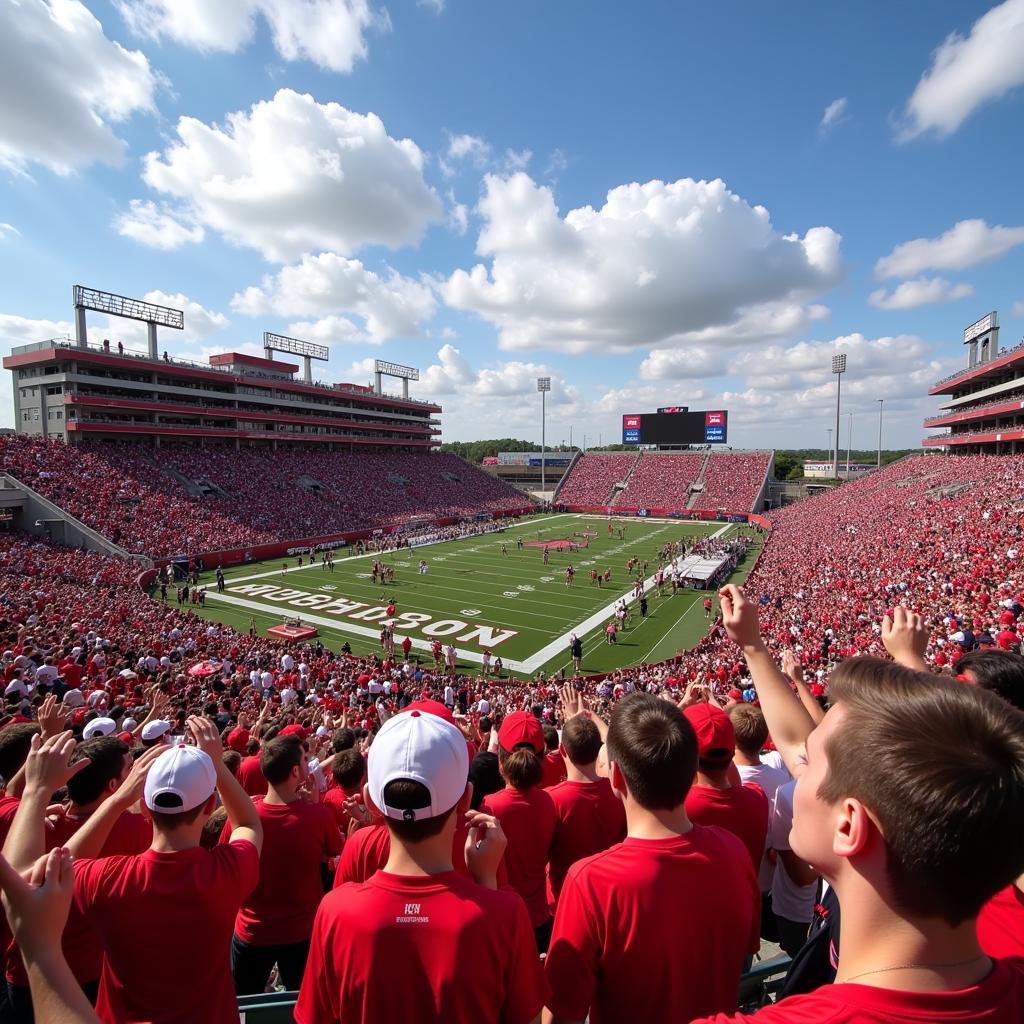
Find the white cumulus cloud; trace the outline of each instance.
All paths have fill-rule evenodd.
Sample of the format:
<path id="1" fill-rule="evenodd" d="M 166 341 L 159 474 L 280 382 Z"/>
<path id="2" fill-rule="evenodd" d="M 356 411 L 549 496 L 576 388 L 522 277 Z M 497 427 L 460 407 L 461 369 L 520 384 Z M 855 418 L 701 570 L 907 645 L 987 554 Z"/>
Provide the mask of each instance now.
<path id="1" fill-rule="evenodd" d="M 1020 300 L 1013 303 L 1011 310 L 1011 315 L 1015 317 L 1020 316 L 1024 316 L 1024 300 Z"/>
<path id="2" fill-rule="evenodd" d="M 15 226 L 6 222 L 0 222 L 0 241 L 12 238 L 21 234 Z"/>
<path id="3" fill-rule="evenodd" d="M 126 146 L 114 128 L 135 113 L 155 110 L 154 94 L 161 80 L 142 52 L 127 49 L 106 36 L 98 19 L 79 0 L 0 0 L 0 165 L 21 174 L 34 162 L 65 176 L 76 167 L 98 162 L 119 165 Z"/>
<path id="4" fill-rule="evenodd" d="M 869 304 L 881 309 L 890 310 L 909 309 L 928 304 L 947 303 L 974 295 L 974 287 L 967 283 L 951 284 L 947 279 L 920 277 L 900 284 L 889 293 L 883 288 L 873 291 L 868 299 Z"/>
<path id="5" fill-rule="evenodd" d="M 918 238 L 897 245 L 888 256 L 879 259 L 875 266 L 875 276 L 880 280 L 892 277 L 909 277 L 926 270 L 961 270 L 998 259 L 1015 247 L 1024 243 L 1024 226 L 1007 227 L 1000 225 L 990 226 L 982 219 L 962 220 L 936 238 Z"/>
<path id="6" fill-rule="evenodd" d="M 361 261 L 330 253 L 304 256 L 299 263 L 284 267 L 278 273 L 265 276 L 259 286 L 252 286 L 232 298 L 231 305 L 236 312 L 247 316 L 317 317 L 316 321 L 302 320 L 289 325 L 289 330 L 300 337 L 323 342 L 341 341 L 379 344 L 391 338 L 417 336 L 422 333 L 422 325 L 433 317 L 437 304 L 433 290 L 428 284 L 405 277 L 392 270 L 383 276 L 366 268 Z M 363 321 L 361 325 L 352 320 L 353 315 Z"/>
<path id="7" fill-rule="evenodd" d="M 138 35 L 157 40 L 165 38 L 201 51 L 236 52 L 253 40 L 258 18 L 262 17 L 269 27 L 274 46 L 280 56 L 287 61 L 308 60 L 327 70 L 346 73 L 351 71 L 356 61 L 366 57 L 368 50 L 365 35 L 370 28 L 386 28 L 390 25 L 385 13 L 377 14 L 367 0 L 113 0 L 126 23 Z"/>
<path id="8" fill-rule="evenodd" d="M 506 350 L 623 351 L 641 347 L 665 347 L 694 332 L 716 329 L 724 336 L 732 326 L 782 304 L 801 304 L 833 286 L 841 278 L 840 236 L 829 227 L 813 227 L 802 237 L 777 233 L 765 208 L 748 204 L 721 181 L 652 181 L 613 188 L 600 210 L 587 206 L 559 215 L 552 191 L 521 172 L 507 177 L 488 175 L 478 211 L 484 222 L 475 251 L 491 262 L 455 272 L 442 287 L 443 298 L 453 307 L 474 312 L 498 328 L 500 346 Z"/>
<path id="9" fill-rule="evenodd" d="M 184 223 L 167 210 L 159 207 L 151 201 L 132 199 L 129 205 L 129 211 L 121 214 L 115 219 L 114 226 L 119 234 L 150 247 L 165 250 L 174 250 L 186 244 L 201 242 L 206 234 L 202 226 Z"/>
<path id="10" fill-rule="evenodd" d="M 991 9 L 975 22 L 967 36 L 953 31 L 936 50 L 930 68 L 924 72 L 908 101 L 900 137 L 905 140 L 932 131 L 942 138 L 952 134 L 982 105 L 997 100 L 1024 83 L 1024 0 L 1006 0 Z"/>
<path id="11" fill-rule="evenodd" d="M 412 140 L 391 138 L 377 114 L 357 114 L 334 102 L 322 104 L 309 95 L 282 88 L 272 99 L 254 104 L 250 110 L 231 113 L 222 126 L 183 116 L 177 124 L 177 139 L 161 153 L 153 152 L 145 157 L 145 183 L 179 202 L 192 222 L 218 232 L 233 243 L 258 250 L 269 260 L 284 262 L 309 251 L 328 250 L 351 252 L 371 243 L 394 248 L 418 242 L 429 224 L 442 220 L 443 209 L 439 197 L 423 178 L 424 155 Z"/>

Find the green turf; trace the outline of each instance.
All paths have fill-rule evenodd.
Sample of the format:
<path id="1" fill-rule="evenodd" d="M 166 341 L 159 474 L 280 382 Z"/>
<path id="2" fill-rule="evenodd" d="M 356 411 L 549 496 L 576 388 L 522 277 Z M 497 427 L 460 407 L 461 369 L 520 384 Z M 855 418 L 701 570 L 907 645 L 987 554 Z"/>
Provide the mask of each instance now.
<path id="1" fill-rule="evenodd" d="M 648 560 L 648 577 L 658 569 L 657 551 L 666 541 L 739 529 L 725 524 L 635 519 L 613 520 L 615 535 L 608 537 L 608 520 L 598 516 L 560 515 L 531 518 L 503 532 L 363 558 L 339 549 L 333 573 L 323 568 L 321 561 L 297 569 L 297 557 L 287 558 L 288 572 L 282 572 L 282 561 L 238 566 L 228 570 L 226 594 L 217 595 L 211 573 L 206 573 L 207 605 L 200 613 L 246 632 L 253 623 L 260 631 L 296 616 L 318 629 L 327 646 L 336 649 L 346 639 L 355 653 L 380 652 L 378 635 L 388 599 L 395 597 L 397 609 L 396 635 L 414 639 L 413 655 L 429 661 L 430 630 L 437 629 L 442 644 L 455 643 L 461 669 L 479 670 L 479 656 L 488 645 L 517 676 L 572 668 L 563 636 L 633 589 L 625 567 L 630 556 Z M 667 585 L 664 598 L 648 589 L 649 613 L 644 621 L 631 602 L 632 620 L 614 647 L 604 641 L 604 617 L 584 634 L 584 672 L 603 672 L 644 661 L 662 660 L 695 645 L 707 630 L 701 592 L 682 590 L 673 598 Z M 515 546 L 519 535 L 526 542 L 569 538 L 589 525 L 598 531 L 587 550 L 551 552 L 546 566 L 540 549 Z M 383 585 L 369 581 L 370 561 L 377 556 L 396 569 L 395 583 Z M 590 568 L 611 569 L 612 581 L 600 588 L 590 583 Z M 578 571 L 572 588 L 564 585 L 564 569 L 571 561 Z M 733 578 L 742 581 L 754 560 L 753 550 Z M 426 576 L 416 572 L 420 557 L 429 562 Z M 430 619 L 421 623 L 400 617 L 408 613 Z M 253 587 L 273 587 L 273 591 L 250 593 Z M 625 540 L 617 536 L 619 526 L 625 530 Z M 312 607 L 338 601 L 333 607 Z"/>

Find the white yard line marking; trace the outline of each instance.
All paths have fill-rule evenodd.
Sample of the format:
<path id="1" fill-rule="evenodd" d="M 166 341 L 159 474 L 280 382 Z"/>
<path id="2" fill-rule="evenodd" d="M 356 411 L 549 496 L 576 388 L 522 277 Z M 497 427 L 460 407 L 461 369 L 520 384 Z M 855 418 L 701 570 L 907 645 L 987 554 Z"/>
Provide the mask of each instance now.
<path id="1" fill-rule="evenodd" d="M 594 613 L 570 631 L 557 638 L 523 661 L 524 671 L 532 673 L 560 652 L 567 649 L 571 633 L 584 636 L 602 622 L 612 617 L 617 601 L 626 598 L 627 604 L 632 603 L 632 588 L 604 608 Z M 711 539 L 719 538 L 730 529 L 733 524 L 729 524 L 710 535 Z M 654 573 L 645 582 L 645 592 L 653 583 Z"/>

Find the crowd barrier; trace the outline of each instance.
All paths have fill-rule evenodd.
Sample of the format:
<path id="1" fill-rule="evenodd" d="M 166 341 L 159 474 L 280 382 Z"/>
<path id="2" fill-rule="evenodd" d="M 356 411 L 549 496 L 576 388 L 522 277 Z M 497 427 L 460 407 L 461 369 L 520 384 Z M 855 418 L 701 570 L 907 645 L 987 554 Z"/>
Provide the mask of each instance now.
<path id="1" fill-rule="evenodd" d="M 791 961 L 788 956 L 781 954 L 779 956 L 756 965 L 741 977 L 739 992 L 739 1009 L 743 1012 L 751 1012 L 771 1002 L 780 988 Z M 240 1024 L 291 1024 L 298 993 L 292 990 L 239 997 Z"/>

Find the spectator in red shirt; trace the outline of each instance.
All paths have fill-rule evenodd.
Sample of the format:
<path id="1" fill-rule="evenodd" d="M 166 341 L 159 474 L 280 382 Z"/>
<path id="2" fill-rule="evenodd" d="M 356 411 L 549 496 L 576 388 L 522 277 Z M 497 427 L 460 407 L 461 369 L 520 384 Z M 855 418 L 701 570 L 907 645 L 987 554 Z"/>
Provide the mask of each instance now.
<path id="1" fill-rule="evenodd" d="M 499 766 L 506 788 L 486 798 L 481 805 L 482 812 L 498 817 L 509 843 L 505 858 L 509 884 L 525 901 L 535 933 L 538 951 L 545 952 L 550 938 L 552 920 L 546 897 L 546 870 L 556 825 L 556 807 L 547 792 L 541 788 L 543 773 L 541 760 L 545 747 L 542 725 L 531 712 L 521 711 L 506 716 L 499 730 Z"/>
<path id="2" fill-rule="evenodd" d="M 44 842 L 47 851 L 63 847 L 108 797 L 119 788 L 133 766 L 128 746 L 115 736 L 93 738 L 77 746 L 71 760 L 72 765 L 84 760 L 87 765 L 67 781 L 68 803 L 47 818 Z M 99 935 L 73 907 L 62 938 L 63 953 L 73 975 L 92 1003 L 96 1001 L 103 957 Z M 101 852 L 102 856 L 141 854 L 151 845 L 152 825 L 144 816 L 126 810 L 114 823 Z M 13 943 L 7 949 L 5 967 L 11 1018 L 31 1022 L 33 1016 L 28 976 L 17 944 Z"/>
<path id="3" fill-rule="evenodd" d="M 499 821 L 487 815 L 468 811 L 471 799 L 466 742 L 458 729 L 435 714 L 416 710 L 392 717 L 381 729 L 369 751 L 366 803 L 384 817 L 391 838 L 386 867 L 363 883 L 346 883 L 325 896 L 316 917 L 311 952 L 295 1012 L 297 1024 L 355 1024 L 383 1021 L 433 1021 L 457 1024 L 486 1022 L 520 1024 L 538 1021 L 543 999 L 543 983 L 526 909 L 518 895 L 497 889 L 496 870 L 506 843 Z M 457 816 L 465 815 L 472 824 L 465 855 L 475 882 L 453 871 L 452 844 Z M 393 966 L 401 975 L 392 982 L 381 974 L 381 964 Z"/>
<path id="4" fill-rule="evenodd" d="M 993 958 L 1024 957 L 1024 874 L 994 896 L 982 909 L 978 919 L 978 936 L 982 949 Z M 981 650 L 965 655 L 958 666 L 960 680 L 997 694 L 1019 711 L 1024 710 L 1024 657 L 1015 653 L 998 650 Z"/>
<path id="5" fill-rule="evenodd" d="M 712 825 L 727 829 L 741 839 L 749 852 L 754 870 L 759 870 L 764 852 L 768 826 L 769 805 L 763 790 L 757 785 L 734 785 L 732 759 L 735 752 L 735 732 L 729 716 L 721 709 L 710 704 L 698 703 L 685 708 L 685 714 L 697 736 L 698 759 L 696 777 L 686 799 L 687 816 L 696 824 Z"/>
<path id="6" fill-rule="evenodd" d="M 267 781 L 262 770 L 258 741 L 251 740 L 249 745 L 256 749 L 242 759 L 238 772 L 238 780 L 244 790 L 250 797 L 261 796 L 267 792 Z"/>
<path id="7" fill-rule="evenodd" d="M 345 808 L 345 804 L 353 800 L 360 801 L 362 788 L 366 774 L 366 763 L 361 751 L 350 748 L 333 755 L 331 766 L 332 777 L 335 785 L 324 793 L 323 802 L 334 815 L 337 825 L 342 835 L 347 835 L 351 817 Z"/>
<path id="8" fill-rule="evenodd" d="M 238 1006 L 231 980 L 229 954 L 231 929 L 241 902 L 257 883 L 262 829 L 255 807 L 221 761 L 221 742 L 211 721 L 191 716 L 187 726 L 197 746 L 155 747 L 137 761 L 123 783 L 70 839 L 67 848 L 82 858 L 75 866 L 75 905 L 99 935 L 104 955 L 96 1012 L 106 1024 L 125 1021 L 189 1022 L 238 1020 Z M 26 871 L 42 856 L 44 815 L 52 793 L 80 768 L 67 765 L 74 743 L 66 733 L 35 747 L 26 764 L 26 789 L 4 851 L 15 868 Z M 153 845 L 142 855 L 97 857 L 116 819 L 142 795 L 153 822 Z M 200 848 L 202 828 L 215 807 L 218 790 L 234 830 L 231 843 L 209 852 Z M 173 962 L 176 976 L 188 981 L 169 990 L 165 975 L 151 965 Z M 155 923 L 140 929 L 140 922 Z"/>
<path id="9" fill-rule="evenodd" d="M 684 803 L 696 769 L 697 745 L 692 728 L 676 705 L 647 694 L 631 694 L 614 708 L 606 742 L 611 786 L 625 807 L 628 835 L 624 842 L 576 863 L 568 873 L 560 895 L 545 971 L 551 992 L 548 1008 L 555 1024 L 585 1021 L 601 1024 L 618 1021 L 688 1021 L 697 1015 L 735 1009 L 744 958 L 757 938 L 759 923 L 759 892 L 755 873 L 742 843 L 725 830 L 691 824 Z"/>
<path id="10" fill-rule="evenodd" d="M 541 788 L 548 789 L 564 781 L 567 777 L 566 763 L 560 748 L 560 742 L 557 730 L 549 725 L 543 725 L 542 729 L 545 742 L 545 753 L 542 759 L 542 777 Z"/>
<path id="11" fill-rule="evenodd" d="M 265 744 L 261 752 L 261 766 L 268 783 L 267 795 L 254 801 L 264 830 L 258 884 L 243 902 L 236 919 L 231 945 L 231 960 L 236 992 L 242 995 L 264 991 L 275 962 L 286 989 L 298 990 L 307 961 L 314 916 L 323 894 L 321 865 L 341 852 L 342 838 L 331 810 L 315 801 L 302 740 L 296 735 L 283 733 Z M 233 831 L 230 820 L 225 826 L 220 842 L 229 842 Z"/>
<path id="12" fill-rule="evenodd" d="M 556 827 L 550 854 L 548 877 L 548 899 L 553 912 L 568 869 L 579 860 L 600 852 L 623 840 L 626 834 L 626 817 L 622 803 L 612 790 L 608 778 L 599 776 L 597 762 L 606 728 L 602 721 L 583 712 L 581 699 L 567 687 L 562 696 L 565 715 L 571 715 L 563 725 L 560 749 L 568 772 L 568 779 L 547 791 L 556 807 Z"/>
<path id="13" fill-rule="evenodd" d="M 840 955 L 834 984 L 784 1000 L 752 1017 L 709 1016 L 700 1024 L 791 1024 L 828 1020 L 830 1024 L 954 1020 L 968 1024 L 1014 1024 L 1024 1018 L 1024 969 L 1019 959 L 992 961 L 979 944 L 976 919 L 983 906 L 1024 872 L 1024 833 L 1018 826 L 1024 811 L 1024 717 L 993 694 L 866 656 L 846 660 L 830 678 L 832 708 L 807 737 L 794 797 L 793 850 L 820 873 L 836 893 L 842 910 Z M 758 629 L 756 610 L 737 587 L 722 590 L 723 623 L 744 654 L 759 687 L 772 669 Z"/>

